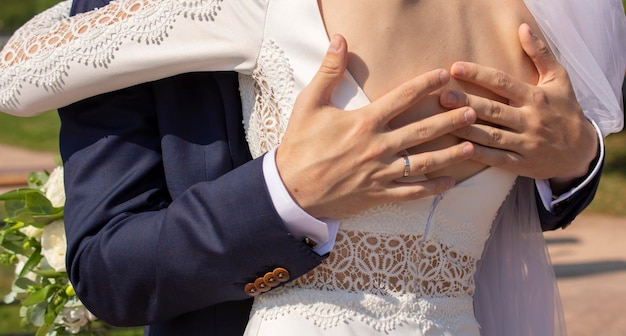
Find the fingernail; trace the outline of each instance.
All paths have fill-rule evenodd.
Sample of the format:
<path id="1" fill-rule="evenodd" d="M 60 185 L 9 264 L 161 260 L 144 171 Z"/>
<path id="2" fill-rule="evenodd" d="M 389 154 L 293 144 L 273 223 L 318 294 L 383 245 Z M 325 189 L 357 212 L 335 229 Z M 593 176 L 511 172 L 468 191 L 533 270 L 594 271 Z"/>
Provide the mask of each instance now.
<path id="1" fill-rule="evenodd" d="M 447 83 L 449 81 L 450 77 L 450 76 L 447 71 L 441 71 L 439 75 L 441 83 Z"/>
<path id="2" fill-rule="evenodd" d="M 449 104 L 455 104 L 458 102 L 459 98 L 455 92 L 449 91 L 444 94 L 444 101 Z"/>
<path id="3" fill-rule="evenodd" d="M 330 43 L 328 50 L 328 51 L 333 53 L 337 53 L 340 51 L 341 47 L 341 42 L 339 38 L 335 35 L 334 34 L 331 38 Z"/>
<path id="4" fill-rule="evenodd" d="M 458 63 L 454 64 L 454 74 L 458 76 L 461 76 L 465 74 L 465 66 L 461 63 Z"/>
<path id="5" fill-rule="evenodd" d="M 471 155 L 472 149 L 472 145 L 470 144 L 465 144 L 462 149 L 464 156 L 467 157 Z"/>
<path id="6" fill-rule="evenodd" d="M 473 122 L 475 117 L 474 111 L 470 108 L 468 107 L 464 112 L 464 118 L 465 122 Z"/>

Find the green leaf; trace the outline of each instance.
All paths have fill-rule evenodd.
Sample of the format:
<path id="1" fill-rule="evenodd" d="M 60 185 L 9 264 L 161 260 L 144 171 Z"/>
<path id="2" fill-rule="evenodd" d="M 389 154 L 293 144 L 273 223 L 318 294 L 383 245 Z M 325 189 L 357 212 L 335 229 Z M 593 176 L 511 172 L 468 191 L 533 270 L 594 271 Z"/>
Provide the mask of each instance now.
<path id="1" fill-rule="evenodd" d="M 26 195 L 27 194 L 33 192 L 43 193 L 38 189 L 30 188 L 20 188 L 18 189 L 12 190 L 2 194 L 0 194 L 0 201 L 20 200 L 24 200 Z"/>
<path id="2" fill-rule="evenodd" d="M 52 297 L 47 307 L 45 317 L 45 323 L 53 324 L 57 316 L 60 314 L 68 299 L 63 289 L 62 288 L 58 288 Z"/>
<path id="3" fill-rule="evenodd" d="M 17 287 L 22 289 L 26 289 L 31 286 L 38 286 L 38 284 L 32 280 L 26 277 L 20 277 L 16 279 L 14 283 Z"/>
<path id="4" fill-rule="evenodd" d="M 58 272 L 53 269 L 47 269 L 45 270 L 33 270 L 33 272 L 43 277 L 48 278 L 66 278 L 68 273 L 64 272 Z"/>
<path id="5" fill-rule="evenodd" d="M 18 234 L 18 230 L 24 227 L 26 225 L 22 222 L 18 222 L 7 228 L 3 229 L 5 230 L 0 231 L 0 245 L 5 246 L 5 238 L 9 241 L 22 241 L 26 239 L 26 237 L 25 236 L 20 234 L 21 239 L 10 239 L 11 235 L 16 234 Z"/>
<path id="6" fill-rule="evenodd" d="M 7 240 L 0 242 L 2 247 L 8 251 L 10 251 L 16 254 L 27 256 L 30 252 L 25 249 L 20 245 L 22 244 L 16 244 L 11 241 Z"/>
<path id="7" fill-rule="evenodd" d="M 40 289 L 34 293 L 26 297 L 22 302 L 22 306 L 29 306 L 41 303 L 48 299 L 60 286 L 59 285 L 51 284 Z"/>
<path id="8" fill-rule="evenodd" d="M 53 210 L 50 214 L 44 215 L 33 215 L 32 218 L 34 222 L 36 227 L 45 226 L 45 225 L 57 220 L 63 219 L 64 216 L 64 212 L 63 208 L 53 208 Z"/>
<path id="9" fill-rule="evenodd" d="M 23 268 L 20 272 L 18 276 L 19 277 L 24 277 L 25 274 L 33 269 L 38 265 L 42 258 L 42 257 L 41 253 L 39 249 L 35 249 L 25 264 Z"/>
<path id="10" fill-rule="evenodd" d="M 51 323 L 45 323 L 39 327 L 35 335 L 36 336 L 46 336 L 51 329 L 53 328 L 53 324 Z"/>
<path id="11" fill-rule="evenodd" d="M 17 212 L 25 208 L 25 201 L 22 199 L 18 200 L 10 200 L 4 201 L 4 212 L 6 212 L 6 215 L 4 221 L 6 222 L 16 215 Z"/>
<path id="12" fill-rule="evenodd" d="M 51 214 L 54 209 L 50 201 L 43 193 L 39 192 L 26 193 L 25 198 L 26 206 L 29 210 L 35 214 Z"/>

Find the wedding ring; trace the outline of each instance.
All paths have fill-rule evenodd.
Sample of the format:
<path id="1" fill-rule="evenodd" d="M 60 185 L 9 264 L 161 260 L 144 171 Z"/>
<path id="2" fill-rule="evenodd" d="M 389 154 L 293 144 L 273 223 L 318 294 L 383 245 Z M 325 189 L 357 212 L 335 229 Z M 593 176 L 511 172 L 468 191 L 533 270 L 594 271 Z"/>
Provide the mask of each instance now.
<path id="1" fill-rule="evenodd" d="M 407 155 L 402 155 L 402 157 L 404 160 L 404 168 L 403 177 L 408 177 L 410 173 L 410 163 L 409 159 Z"/>

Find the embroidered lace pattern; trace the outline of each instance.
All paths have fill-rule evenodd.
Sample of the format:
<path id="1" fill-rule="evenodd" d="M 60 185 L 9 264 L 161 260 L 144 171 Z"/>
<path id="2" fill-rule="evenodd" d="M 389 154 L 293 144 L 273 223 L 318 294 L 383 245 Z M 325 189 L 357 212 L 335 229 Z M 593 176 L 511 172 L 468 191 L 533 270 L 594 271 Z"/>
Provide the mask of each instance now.
<path id="1" fill-rule="evenodd" d="M 262 44 L 256 67 L 251 76 L 240 75 L 240 91 L 242 99 L 244 127 L 247 133 L 247 138 L 252 156 L 256 158 L 279 144 L 286 128 L 293 102 L 292 93 L 294 85 L 294 75 L 288 60 L 281 49 L 272 41 L 265 40 Z"/>
<path id="2" fill-rule="evenodd" d="M 53 90 L 60 88 L 72 62 L 77 62 L 96 67 L 106 67 L 114 58 L 115 52 L 123 40 L 130 40 L 138 43 L 157 44 L 164 40 L 174 21 L 181 16 L 201 21 L 212 21 L 220 11 L 220 3 L 225 0 L 129 0 L 119 1 L 113 0 L 110 5 L 98 10 L 100 14 L 87 16 L 77 15 L 73 24 L 69 25 L 66 19 L 70 12 L 71 1 L 62 2 L 52 9 L 37 16 L 30 22 L 31 30 L 22 30 L 11 39 L 0 55 L 0 71 L 11 71 L 0 84 L 0 101 L 12 105 L 16 104 L 21 85 L 20 78 L 24 78 L 33 84 Z"/>
<path id="3" fill-rule="evenodd" d="M 486 236 L 477 234 L 471 229 L 473 223 L 449 224 L 444 213 L 435 211 L 437 203 L 433 203 L 431 212 L 409 213 L 401 206 L 393 204 L 375 208 L 342 222 L 333 251 L 328 259 L 315 269 L 279 290 L 266 293 L 255 299 L 255 312 L 265 319 L 274 319 L 288 313 L 295 312 L 307 318 L 319 327 L 330 328 L 355 319 L 366 323 L 376 330 L 386 332 L 407 323 L 418 324 L 425 335 L 435 325 L 453 332 L 461 319 L 470 324 L 476 323 L 473 317 L 472 297 L 474 290 L 473 278 Z M 425 232 L 431 219 L 433 223 L 429 232 Z"/>

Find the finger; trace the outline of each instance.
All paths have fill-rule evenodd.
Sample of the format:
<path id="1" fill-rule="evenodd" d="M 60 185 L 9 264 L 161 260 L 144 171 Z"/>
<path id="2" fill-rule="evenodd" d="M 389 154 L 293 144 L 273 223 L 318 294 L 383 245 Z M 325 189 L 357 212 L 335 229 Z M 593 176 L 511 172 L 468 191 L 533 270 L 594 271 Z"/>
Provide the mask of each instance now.
<path id="1" fill-rule="evenodd" d="M 468 107 L 462 107 L 462 108 L 439 113 L 424 119 L 413 122 L 388 132 L 384 136 L 384 140 L 387 141 L 396 152 L 433 140 L 443 135 L 472 124 L 476 121 L 476 112 L 472 109 Z"/>
<path id="2" fill-rule="evenodd" d="M 522 23 L 519 28 L 518 32 L 521 44 L 523 49 L 533 62 L 540 76 L 540 82 L 545 82 L 549 81 L 555 77 L 555 71 L 561 68 L 561 67 L 547 44 L 533 32 L 528 24 Z"/>
<path id="3" fill-rule="evenodd" d="M 443 176 L 416 182 L 397 182 L 391 187 L 388 190 L 390 202 L 400 202 L 418 199 L 439 194 L 454 187 L 455 183 L 454 178 L 447 176 Z"/>
<path id="4" fill-rule="evenodd" d="M 483 124 L 475 124 L 452 132 L 452 134 L 460 138 L 483 146 L 506 151 L 515 152 L 519 149 L 524 147 L 524 140 L 523 136 L 517 133 Z"/>
<path id="5" fill-rule="evenodd" d="M 465 142 L 447 148 L 435 151 L 408 155 L 399 157 L 389 168 L 388 176 L 395 179 L 410 176 L 421 176 L 454 165 L 471 158 L 474 153 L 474 145 L 469 142 Z M 408 176 L 404 176 L 406 171 Z M 409 164 L 407 169 L 406 164 Z"/>
<path id="6" fill-rule="evenodd" d="M 375 115 L 375 119 L 387 124 L 392 119 L 403 112 L 423 98 L 435 90 L 440 88 L 448 82 L 450 77 L 447 71 L 440 69 L 424 73 L 406 82 L 401 85 L 370 104 L 366 109 L 367 113 L 371 113 Z"/>
<path id="7" fill-rule="evenodd" d="M 447 108 L 458 108 L 464 106 L 469 106 L 475 110 L 478 119 L 492 123 L 504 128 L 519 130 L 523 123 L 523 114 L 519 111 L 515 111 L 514 107 L 500 102 L 479 96 L 467 94 L 459 91 L 449 90 L 444 92 L 440 96 L 440 104 Z"/>
<path id="8" fill-rule="evenodd" d="M 522 171 L 524 159 L 522 156 L 514 152 L 477 145 L 475 145 L 472 160 L 482 163 L 488 166 L 497 167 L 501 169 L 509 171 L 513 173 L 520 174 Z"/>
<path id="9" fill-rule="evenodd" d="M 528 84 L 517 79 L 505 72 L 492 68 L 469 62 L 457 62 L 452 65 L 450 72 L 452 76 L 458 79 L 472 83 L 487 89 L 496 94 L 507 99 L 512 103 L 516 105 L 524 101 L 528 94 L 529 86 Z"/>
<path id="10" fill-rule="evenodd" d="M 347 64 L 347 44 L 343 36 L 337 34 L 331 37 L 329 47 L 318 71 L 308 86 L 302 91 L 307 93 L 299 95 L 306 99 L 310 102 L 324 105 L 330 105 L 332 94 L 334 89 L 337 85 L 345 72 Z"/>

